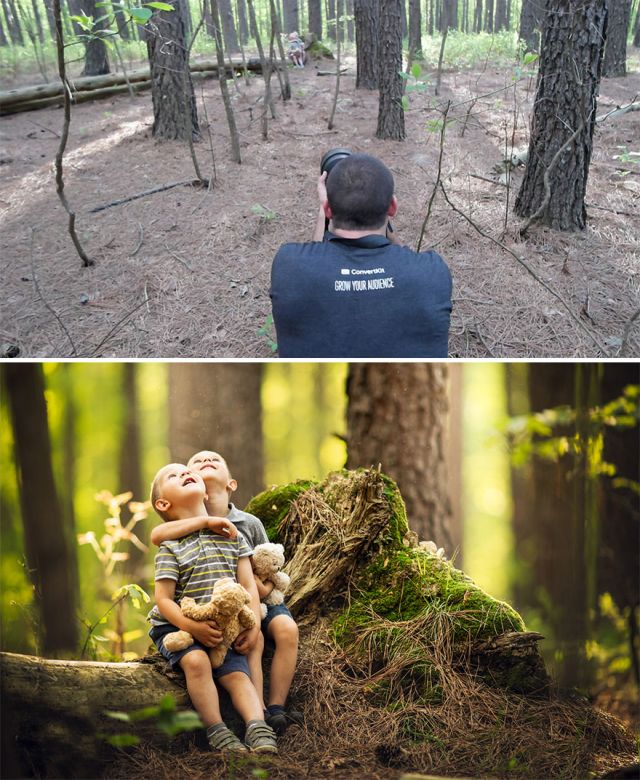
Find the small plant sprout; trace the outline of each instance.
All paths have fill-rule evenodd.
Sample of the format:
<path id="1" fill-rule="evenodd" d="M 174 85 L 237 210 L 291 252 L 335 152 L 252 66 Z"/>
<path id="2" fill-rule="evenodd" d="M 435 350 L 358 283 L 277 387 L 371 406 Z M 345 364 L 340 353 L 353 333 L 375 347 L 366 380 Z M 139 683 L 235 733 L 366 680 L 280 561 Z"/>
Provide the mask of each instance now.
<path id="1" fill-rule="evenodd" d="M 267 222 L 275 220 L 278 218 L 277 212 L 272 210 L 265 206 L 261 204 L 254 204 L 251 208 L 252 213 L 256 214 L 263 221 Z"/>
<path id="2" fill-rule="evenodd" d="M 264 324 L 258 330 L 258 335 L 265 337 L 272 352 L 277 351 L 278 346 L 273 337 L 273 331 L 274 321 L 273 316 L 271 313 L 266 319 Z"/>
<path id="3" fill-rule="evenodd" d="M 411 68 L 410 73 L 406 73 L 402 71 L 398 74 L 405 80 L 405 93 L 414 92 L 424 92 L 430 87 L 430 80 L 427 74 L 423 76 L 421 67 L 419 63 L 414 63 Z M 408 110 L 410 103 L 406 93 L 402 98 L 402 106 L 405 111 Z"/>
<path id="4" fill-rule="evenodd" d="M 172 695 L 168 694 L 163 697 L 158 705 L 147 707 L 127 713 L 120 711 L 106 711 L 105 714 L 109 717 L 127 724 L 134 724 L 141 721 L 154 720 L 158 729 L 171 738 L 183 732 L 192 731 L 199 728 L 203 728 L 203 724 L 196 712 L 192 710 L 177 712 L 175 700 Z M 108 743 L 119 748 L 137 745 L 141 740 L 131 732 L 104 737 Z"/>

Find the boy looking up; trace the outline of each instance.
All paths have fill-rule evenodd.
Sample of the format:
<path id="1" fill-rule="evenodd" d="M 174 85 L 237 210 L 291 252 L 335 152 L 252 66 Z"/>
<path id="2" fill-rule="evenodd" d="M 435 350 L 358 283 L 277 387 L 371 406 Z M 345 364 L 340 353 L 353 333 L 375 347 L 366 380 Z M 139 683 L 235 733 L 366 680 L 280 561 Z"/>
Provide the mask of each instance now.
<path id="1" fill-rule="evenodd" d="M 212 671 L 208 650 L 220 644 L 223 635 L 213 621 L 194 621 L 183 615 L 178 603 L 181 598 L 190 596 L 199 604 L 210 602 L 214 584 L 220 578 L 231 577 L 245 587 L 250 594 L 252 607 L 259 621 L 259 601 L 249 560 L 250 550 L 243 538 L 230 539 L 216 534 L 206 526 L 175 541 L 161 543 L 155 562 L 155 605 L 148 615 L 152 625 L 150 636 L 162 654 L 173 666 L 183 670 L 192 704 L 206 727 L 209 744 L 214 750 L 244 752 L 249 749 L 255 752 L 277 753 L 275 733 L 264 721 L 262 707 L 249 676 L 249 667 L 244 655 L 254 647 L 260 633 L 258 625 L 242 632 L 220 666 Z M 202 478 L 181 464 L 168 464 L 157 473 L 152 484 L 151 501 L 155 510 L 169 526 L 185 518 L 205 514 L 206 487 Z M 223 724 L 214 678 L 228 692 L 235 708 L 246 723 L 245 745 Z M 176 653 L 166 650 L 163 639 L 170 633 L 180 629 L 189 632 L 194 638 L 194 644 Z"/>
<path id="2" fill-rule="evenodd" d="M 187 465 L 203 479 L 207 490 L 206 508 L 209 515 L 191 517 L 174 523 L 158 526 L 151 531 L 151 542 L 157 545 L 204 528 L 217 527 L 230 536 L 237 533 L 251 548 L 269 541 L 263 525 L 257 517 L 237 509 L 229 500 L 231 495 L 237 488 L 237 481 L 232 478 L 224 458 L 216 452 L 202 451 L 191 457 Z M 274 641 L 275 649 L 272 661 L 269 690 L 269 704 L 265 710 L 265 719 L 277 734 L 282 734 L 290 722 L 301 722 L 302 715 L 294 711 L 286 712 L 285 705 L 295 670 L 298 646 L 298 629 L 286 605 L 267 606 L 267 614 L 261 624 L 262 634 Z M 263 704 L 262 640 L 249 652 L 248 659 L 251 677 L 259 697 Z M 263 583 L 254 575 L 256 587 L 261 600 L 273 590 L 273 583 Z"/>

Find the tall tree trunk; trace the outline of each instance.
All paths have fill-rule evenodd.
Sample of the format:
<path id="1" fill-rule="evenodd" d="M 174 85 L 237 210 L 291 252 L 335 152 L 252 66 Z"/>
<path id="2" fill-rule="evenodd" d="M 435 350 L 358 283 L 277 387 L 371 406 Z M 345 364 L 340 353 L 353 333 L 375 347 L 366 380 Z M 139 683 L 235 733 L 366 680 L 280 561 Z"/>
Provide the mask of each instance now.
<path id="1" fill-rule="evenodd" d="M 485 5 L 485 16 L 484 21 L 483 30 L 488 33 L 494 33 L 494 0 L 486 0 Z"/>
<path id="2" fill-rule="evenodd" d="M 401 140 L 405 139 L 405 119 L 402 105 L 403 81 L 400 74 L 402 70 L 402 33 L 401 18 L 402 0 L 385 0 L 381 3 L 379 14 L 378 61 L 379 106 L 376 136 L 381 139 Z"/>
<path id="3" fill-rule="evenodd" d="M 631 10 L 631 0 L 609 0 L 608 7 L 607 35 L 602 72 L 602 77 L 626 77 L 627 41 Z"/>
<path id="4" fill-rule="evenodd" d="M 507 16 L 507 0 L 496 0 L 496 6 L 494 28 L 495 32 L 508 29 Z"/>
<path id="5" fill-rule="evenodd" d="M 537 53 L 539 51 L 540 39 L 540 31 L 544 17 L 544 0 L 522 0 L 519 31 L 519 40 L 525 41 L 527 50 Z"/>
<path id="6" fill-rule="evenodd" d="M 147 46 L 151 74 L 154 121 L 152 133 L 154 137 L 164 140 L 187 140 L 189 136 L 197 136 L 199 131 L 196 104 L 190 72 L 187 67 L 187 56 L 185 26 L 182 10 L 184 2 L 177 2 L 173 11 L 156 10 L 148 25 Z"/>
<path id="7" fill-rule="evenodd" d="M 640 4 L 636 10 L 633 41 L 633 46 L 636 48 L 640 48 Z"/>
<path id="8" fill-rule="evenodd" d="M 185 364 L 169 364 L 169 398 L 170 414 L 169 443 L 172 461 L 185 462 L 196 452 L 204 449 L 215 450 L 225 458 L 232 474 L 238 482 L 238 489 L 231 500 L 242 508 L 249 499 L 263 488 L 263 457 L 260 396 L 262 369 L 260 364 L 230 364 L 189 363 Z"/>
<path id="9" fill-rule="evenodd" d="M 73 391 L 75 364 L 63 363 L 58 367 L 62 374 L 62 385 L 64 397 L 63 426 L 62 435 L 63 457 L 64 491 L 62 498 L 62 507 L 65 518 L 65 527 L 67 544 L 70 550 L 75 550 L 77 546 L 75 511 L 74 500 L 76 488 L 77 432 L 76 422 L 77 418 L 77 409 Z M 78 564 L 77 556 L 73 554 L 69 563 L 71 584 L 76 593 L 80 592 Z"/>
<path id="10" fill-rule="evenodd" d="M 562 687 L 585 687 L 589 682 L 590 672 L 586 652 L 590 631 L 590 586 L 596 562 L 588 553 L 593 541 L 592 517 L 595 510 L 595 496 L 591 499 L 590 490 L 593 483 L 587 472 L 588 466 L 583 457 L 566 454 L 554 462 L 537 457 L 532 463 L 534 504 L 532 513 L 536 555 L 535 574 L 535 591 L 544 594 L 542 602 L 555 639 L 558 661 L 557 678 Z M 536 364 L 529 365 L 529 396 L 533 413 L 561 405 L 569 405 L 576 409 L 578 421 L 564 432 L 570 437 L 581 431 L 587 405 L 596 401 L 591 392 L 597 365 L 581 364 Z M 561 435 L 562 431 L 554 431 L 555 435 Z"/>
<path id="11" fill-rule="evenodd" d="M 142 475 L 140 430 L 138 408 L 138 395 L 136 385 L 137 363 L 123 363 L 121 370 L 123 413 L 122 424 L 120 430 L 121 438 L 118 465 L 118 492 L 132 491 L 134 501 L 140 501 L 146 498 Z M 128 544 L 127 549 L 129 556 L 124 567 L 130 580 L 143 584 L 144 580 L 143 568 L 145 557 L 144 552 L 132 544 Z M 133 531 L 143 543 L 148 544 L 147 523 L 141 522 L 134 527 Z M 121 522 L 125 527 L 131 518 L 128 508 L 123 507 Z"/>
<path id="12" fill-rule="evenodd" d="M 613 464 L 616 470 L 613 476 L 600 478 L 599 504 L 602 521 L 599 554 L 599 575 L 598 592 L 611 594 L 618 607 L 631 609 L 638 606 L 639 595 L 637 581 L 628 573 L 640 571 L 640 521 L 637 497 L 632 488 L 633 483 L 640 483 L 640 442 L 638 426 L 626 428 L 611 427 L 605 428 L 603 458 L 605 462 Z M 620 396 L 627 385 L 640 385 L 640 368 L 638 363 L 604 363 L 604 373 L 602 389 L 602 402 L 606 403 Z"/>
<path id="13" fill-rule="evenodd" d="M 355 21 L 357 70 L 356 77 L 356 88 L 371 89 L 377 89 L 378 83 L 378 63 L 377 59 L 378 37 L 379 0 L 355 0 L 354 7 Z"/>
<path id="14" fill-rule="evenodd" d="M 38 40 L 40 44 L 44 44 L 44 35 L 42 22 L 40 10 L 38 0 L 32 0 L 31 6 L 32 4 L 33 15 L 35 26 L 35 31 Z"/>
<path id="15" fill-rule="evenodd" d="M 77 597 L 70 574 L 73 570 L 72 560 L 76 547 L 70 549 L 67 543 L 64 519 L 54 480 L 45 396 L 44 378 L 41 364 L 6 364 L 4 368 L 13 432 L 29 575 L 34 585 L 35 599 L 40 612 L 44 655 L 50 656 L 62 655 L 76 651 L 78 639 L 76 612 Z"/>
<path id="16" fill-rule="evenodd" d="M 326 0 L 326 11 L 327 33 L 327 37 L 331 40 L 336 41 L 336 0 Z"/>
<path id="17" fill-rule="evenodd" d="M 298 0 L 283 0 L 283 28 L 286 33 L 289 33 L 293 31 L 300 31 L 299 5 Z"/>
<path id="18" fill-rule="evenodd" d="M 86 42 L 84 67 L 81 74 L 83 76 L 90 76 L 106 74 L 110 72 L 110 68 L 106 43 L 101 36 L 101 32 L 105 29 L 108 20 L 104 19 L 94 23 L 92 27 L 91 36 Z M 96 0 L 84 0 L 84 10 L 86 15 L 98 20 L 103 15 L 105 9 L 96 7 Z"/>
<path id="19" fill-rule="evenodd" d="M 236 7 L 237 5 L 239 37 L 243 45 L 247 45 L 249 38 L 249 28 L 246 3 L 246 0 L 237 0 Z"/>
<path id="20" fill-rule="evenodd" d="M 14 45 L 25 45 L 19 18 L 14 12 L 8 0 L 2 0 L 2 7 L 4 12 L 10 39 Z"/>
<path id="21" fill-rule="evenodd" d="M 606 26 L 606 0 L 593 0 L 567 8 L 567 0 L 548 0 L 546 18 L 543 31 L 540 61 L 526 172 L 515 203 L 515 213 L 523 217 L 531 217 L 536 213 L 542 223 L 560 230 L 584 229 L 586 222 L 585 194 L 591 156 L 596 107 Z M 547 196 L 544 180 L 546 172 L 550 184 Z"/>
<path id="22" fill-rule="evenodd" d="M 449 525 L 451 512 L 446 464 L 446 438 L 448 407 L 447 388 L 447 368 L 444 364 L 430 363 L 387 364 L 383 363 L 354 363 L 350 365 L 347 383 L 348 404 L 347 417 L 348 468 L 382 465 L 382 470 L 396 481 L 405 501 L 410 525 L 422 539 L 432 540 L 452 553 Z"/>
<path id="23" fill-rule="evenodd" d="M 355 39 L 354 9 L 354 0 L 346 0 L 346 5 L 345 12 L 347 16 L 347 40 L 352 43 Z"/>
<path id="24" fill-rule="evenodd" d="M 322 38 L 322 11 L 321 0 L 308 0 L 308 32 L 314 34 L 318 40 Z"/>
<path id="25" fill-rule="evenodd" d="M 8 44 L 9 43 L 4 30 L 4 27 L 2 22 L 2 18 L 0 16 L 0 46 L 7 46 Z"/>
<path id="26" fill-rule="evenodd" d="M 56 37 L 56 33 L 55 18 L 53 10 L 53 0 L 44 0 L 44 3 L 48 27 L 51 40 L 55 41 Z"/>
<path id="27" fill-rule="evenodd" d="M 240 51 L 234 18 L 231 4 L 231 0 L 218 0 L 225 47 L 227 54 L 237 53 Z"/>
<path id="28" fill-rule="evenodd" d="M 474 16 L 473 33 L 480 33 L 483 29 L 482 25 L 483 13 L 483 0 L 476 0 L 475 5 Z"/>
<path id="29" fill-rule="evenodd" d="M 422 28 L 421 5 L 420 0 L 409 0 L 409 25 L 408 34 L 409 56 L 411 60 L 417 58 L 422 60 Z"/>

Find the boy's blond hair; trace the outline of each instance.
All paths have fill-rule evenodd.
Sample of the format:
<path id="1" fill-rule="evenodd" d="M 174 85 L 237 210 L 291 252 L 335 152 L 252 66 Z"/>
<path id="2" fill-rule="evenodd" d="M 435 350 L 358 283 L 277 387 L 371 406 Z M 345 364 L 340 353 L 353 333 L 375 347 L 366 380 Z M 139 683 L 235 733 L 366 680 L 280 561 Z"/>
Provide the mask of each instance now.
<path id="1" fill-rule="evenodd" d="M 151 504 L 154 510 L 161 518 L 165 522 L 172 520 L 167 511 L 160 510 L 156 506 L 156 501 L 162 498 L 160 490 L 160 478 L 166 466 L 164 466 L 156 473 L 151 484 L 150 498 Z"/>

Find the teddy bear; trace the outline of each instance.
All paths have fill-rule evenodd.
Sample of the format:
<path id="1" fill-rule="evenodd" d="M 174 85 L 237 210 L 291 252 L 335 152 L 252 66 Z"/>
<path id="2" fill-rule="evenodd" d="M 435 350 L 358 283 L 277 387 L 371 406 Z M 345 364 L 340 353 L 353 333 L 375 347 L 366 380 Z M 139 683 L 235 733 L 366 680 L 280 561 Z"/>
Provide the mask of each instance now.
<path id="1" fill-rule="evenodd" d="M 275 543 L 263 543 L 254 548 L 252 560 L 253 571 L 262 582 L 272 582 L 274 586 L 273 590 L 264 598 L 261 607 L 262 619 L 267 615 L 267 605 L 275 605 L 282 604 L 284 600 L 284 594 L 290 583 L 290 576 L 281 570 L 285 562 L 283 545 Z"/>
<path id="2" fill-rule="evenodd" d="M 229 578 L 221 578 L 215 582 L 210 602 L 198 605 L 191 597 L 184 597 L 180 602 L 182 613 L 187 617 L 197 621 L 214 620 L 223 633 L 222 642 L 214 648 L 209 649 L 212 668 L 221 666 L 228 650 L 239 634 L 246 629 L 253 628 L 256 624 L 255 615 L 249 606 L 251 598 L 247 590 L 240 584 Z M 174 652 L 184 649 L 193 644 L 194 640 L 190 633 L 180 630 L 167 635 L 164 640 L 164 645 L 167 650 Z"/>

